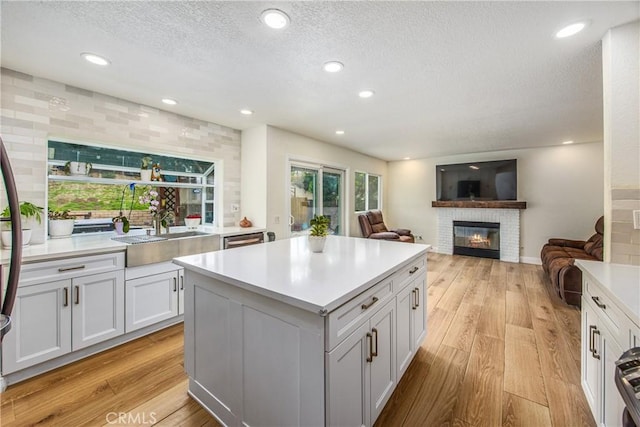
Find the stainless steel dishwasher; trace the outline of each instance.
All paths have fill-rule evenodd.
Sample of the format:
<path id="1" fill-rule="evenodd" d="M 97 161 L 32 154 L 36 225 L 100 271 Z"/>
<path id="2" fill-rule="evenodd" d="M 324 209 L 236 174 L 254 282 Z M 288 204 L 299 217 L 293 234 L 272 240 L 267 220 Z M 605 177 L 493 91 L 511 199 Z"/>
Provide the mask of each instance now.
<path id="1" fill-rule="evenodd" d="M 256 244 L 264 243 L 264 232 L 257 232 L 255 233 L 245 234 L 229 236 L 223 238 L 223 249 L 229 249 Z"/>

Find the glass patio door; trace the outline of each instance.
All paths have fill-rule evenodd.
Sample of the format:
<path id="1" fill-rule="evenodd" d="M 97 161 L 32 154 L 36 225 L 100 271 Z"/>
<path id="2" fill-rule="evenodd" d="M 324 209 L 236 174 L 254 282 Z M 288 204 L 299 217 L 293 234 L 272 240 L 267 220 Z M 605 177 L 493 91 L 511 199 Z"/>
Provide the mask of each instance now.
<path id="1" fill-rule="evenodd" d="M 320 165 L 296 164 L 291 164 L 290 175 L 290 210 L 289 223 L 291 236 L 308 234 L 310 226 L 310 220 L 316 215 L 324 215 L 330 217 L 330 234 L 344 234 L 343 217 L 343 193 L 344 171 L 336 169 L 327 168 Z"/>

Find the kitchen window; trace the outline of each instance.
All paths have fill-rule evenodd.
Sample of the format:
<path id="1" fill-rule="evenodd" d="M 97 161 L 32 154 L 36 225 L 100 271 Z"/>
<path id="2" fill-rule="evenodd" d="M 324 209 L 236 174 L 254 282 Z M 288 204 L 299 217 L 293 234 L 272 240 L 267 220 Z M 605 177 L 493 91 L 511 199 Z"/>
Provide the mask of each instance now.
<path id="1" fill-rule="evenodd" d="M 184 225 L 184 219 L 188 216 L 200 215 L 203 223 L 216 224 L 216 185 L 215 162 L 191 159 L 146 152 L 140 152 L 104 147 L 56 141 L 48 141 L 48 209 L 60 211 L 68 210 L 77 217 L 74 232 L 111 231 L 111 218 L 120 214 L 128 216 L 132 229 L 152 226 L 152 218 L 146 205 L 139 203 L 139 198 L 145 191 L 154 190 L 158 192 L 163 207 L 174 213 L 171 225 Z M 143 164 L 150 170 L 156 164 L 155 175 L 151 178 L 145 177 L 141 168 Z M 161 181 L 156 180 L 158 174 Z"/>
<path id="2" fill-rule="evenodd" d="M 380 199 L 381 189 L 381 178 L 380 176 L 363 172 L 355 172 L 355 212 L 362 212 L 375 209 L 381 209 L 381 203 Z"/>

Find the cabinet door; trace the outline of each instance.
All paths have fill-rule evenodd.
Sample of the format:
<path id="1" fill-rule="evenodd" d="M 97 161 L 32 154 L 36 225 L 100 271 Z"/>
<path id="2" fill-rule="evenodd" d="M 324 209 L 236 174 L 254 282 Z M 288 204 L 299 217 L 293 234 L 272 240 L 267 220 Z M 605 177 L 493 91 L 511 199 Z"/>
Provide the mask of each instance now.
<path id="1" fill-rule="evenodd" d="M 588 299 L 583 298 L 582 303 L 581 354 L 581 377 L 582 387 L 586 397 L 587 401 L 596 420 L 600 420 L 600 360 L 595 357 L 591 351 L 594 347 L 599 348 L 599 342 L 594 344 L 594 341 L 599 340 L 599 336 L 595 334 L 598 324 L 597 316 Z"/>
<path id="2" fill-rule="evenodd" d="M 416 278 L 414 282 L 411 286 L 413 289 L 415 300 L 412 311 L 413 318 L 412 325 L 412 348 L 414 352 L 418 349 L 426 337 L 427 331 L 427 314 L 426 309 L 427 305 L 426 278 L 426 272 Z"/>
<path id="3" fill-rule="evenodd" d="M 72 279 L 72 349 L 77 350 L 124 334 L 124 270 L 116 271 L 76 278 Z"/>
<path id="4" fill-rule="evenodd" d="M 392 301 L 371 317 L 370 324 L 370 331 L 372 335 L 374 355 L 372 362 L 370 364 L 370 398 L 371 424 L 373 424 L 389 399 L 396 385 L 395 340 L 395 303 Z"/>
<path id="5" fill-rule="evenodd" d="M 126 299 L 125 324 L 125 331 L 130 332 L 175 316 L 178 314 L 178 277 L 175 271 L 163 273 L 139 278 L 126 281 L 125 287 Z"/>
<path id="6" fill-rule="evenodd" d="M 415 291 L 413 286 L 406 286 L 397 294 L 396 301 L 396 336 L 397 378 L 401 378 L 412 360 L 414 353 L 413 340 L 412 336 L 413 308 L 415 304 L 414 299 Z"/>
<path id="7" fill-rule="evenodd" d="M 367 322 L 356 330 L 326 355 L 327 360 L 326 387 L 326 425 L 337 426 L 365 426 L 372 425 L 369 421 L 369 382 L 368 373 L 369 341 L 372 335 L 367 335 L 369 326 Z"/>
<path id="8" fill-rule="evenodd" d="M 178 295 L 178 314 L 180 315 L 184 314 L 184 300 L 185 296 L 184 285 L 184 268 L 182 268 L 177 271 L 179 288 Z"/>
<path id="9" fill-rule="evenodd" d="M 621 419 L 625 404 L 615 384 L 614 373 L 616 369 L 615 362 L 622 355 L 623 351 L 614 339 L 613 340 L 606 329 L 602 333 L 602 339 L 600 340 L 602 347 L 597 349 L 601 352 L 602 376 L 602 386 L 601 390 L 602 394 L 602 414 L 601 419 L 605 427 L 621 426 Z"/>
<path id="10" fill-rule="evenodd" d="M 2 373 L 7 374 L 61 356 L 71 351 L 71 280 L 63 280 L 38 285 L 19 287 L 17 293 L 12 318 L 12 328 L 5 337 L 2 344 Z"/>

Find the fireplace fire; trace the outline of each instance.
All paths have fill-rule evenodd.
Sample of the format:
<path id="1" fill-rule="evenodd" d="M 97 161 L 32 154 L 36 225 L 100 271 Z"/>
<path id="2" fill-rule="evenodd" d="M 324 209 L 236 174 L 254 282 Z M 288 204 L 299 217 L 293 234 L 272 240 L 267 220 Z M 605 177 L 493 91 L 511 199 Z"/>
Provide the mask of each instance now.
<path id="1" fill-rule="evenodd" d="M 468 221 L 453 221 L 453 254 L 473 256 L 496 259 L 500 259 L 500 223 L 495 223 Z"/>

